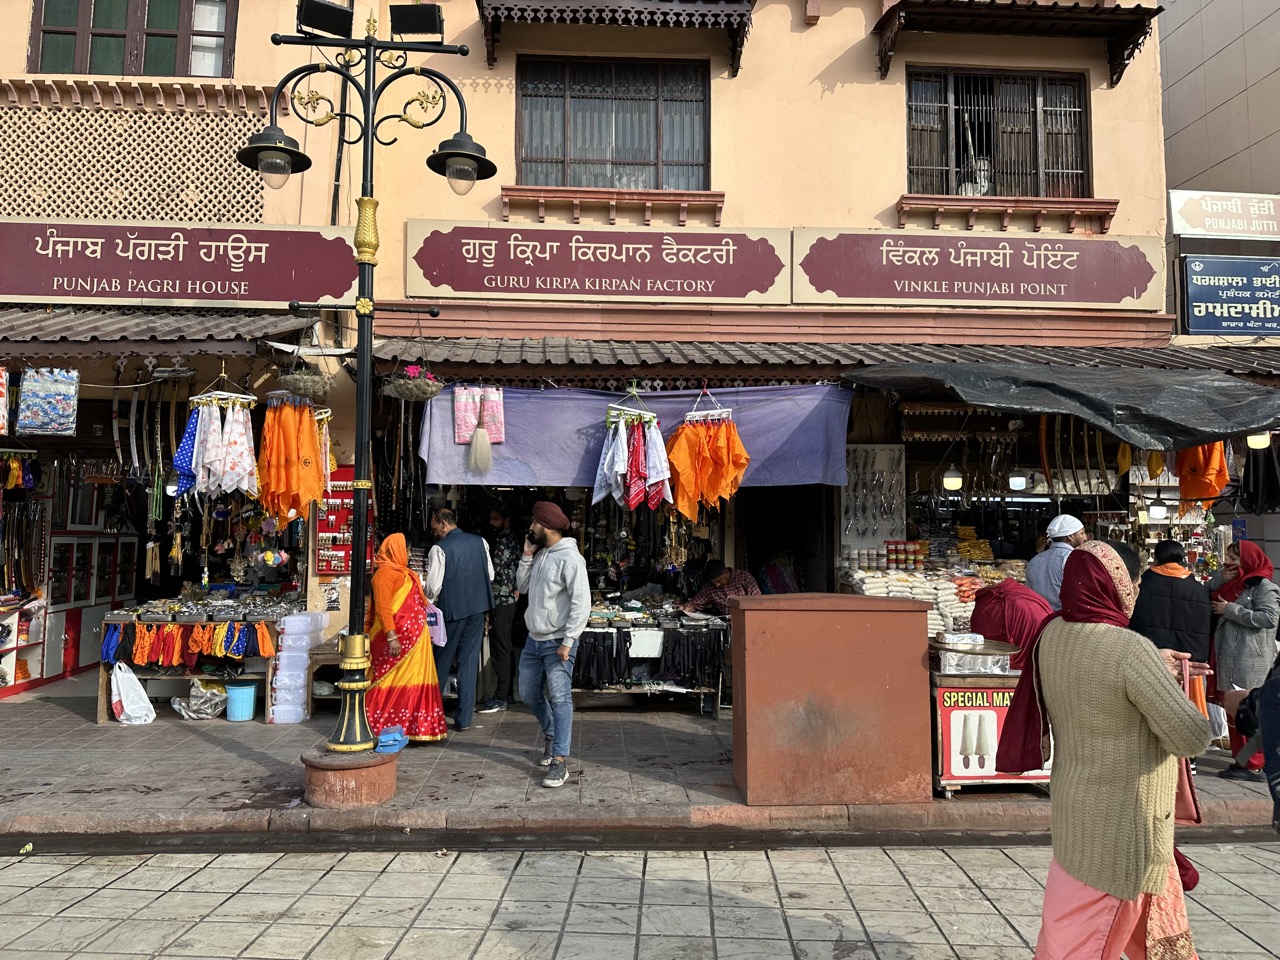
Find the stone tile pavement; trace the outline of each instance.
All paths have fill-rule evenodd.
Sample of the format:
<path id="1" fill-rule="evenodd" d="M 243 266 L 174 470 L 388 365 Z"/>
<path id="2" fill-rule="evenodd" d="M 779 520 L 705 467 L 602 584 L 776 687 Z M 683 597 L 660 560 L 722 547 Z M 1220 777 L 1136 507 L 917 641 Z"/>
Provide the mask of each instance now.
<path id="1" fill-rule="evenodd" d="M 488 960 L 1029 960 L 1038 930 L 1040 899 L 1051 852 L 1046 847 L 816 848 L 749 851 L 491 851 L 487 852 L 171 854 L 97 857 L 44 856 L 0 857 L 0 954 L 7 960 L 106 960 L 110 958 L 260 958 L 264 960 L 381 960 L 435 956 Z M 1280 949 L 1280 844 L 1187 847 L 1202 872 L 1202 882 L 1187 905 L 1202 960 L 1277 956 Z"/>
<path id="2" fill-rule="evenodd" d="M 162 704 L 156 722 L 147 726 L 95 725 L 93 699 L 36 697 L 0 702 L 0 836 L 211 833 L 424 831 L 447 832 L 672 830 L 865 832 L 864 843 L 879 831 L 1045 831 L 1049 805 L 1041 791 L 963 791 L 952 801 L 886 806 L 746 807 L 733 781 L 731 721 L 700 714 L 696 700 L 655 698 L 625 709 L 597 708 L 577 712 L 569 783 L 555 791 L 540 787 L 542 770 L 529 761 L 541 751 L 541 737 L 531 713 L 517 706 L 503 713 L 476 716 L 474 727 L 439 744 L 412 744 L 399 756 L 397 796 L 385 807 L 350 811 L 314 810 L 301 804 L 303 772 L 298 755 L 327 738 L 335 721 L 332 713 L 298 725 L 186 721 Z M 1270 822 L 1270 803 L 1263 786 L 1224 781 L 1210 775 L 1223 759 L 1201 761 L 1199 783 L 1207 820 L 1219 826 L 1264 826 Z"/>

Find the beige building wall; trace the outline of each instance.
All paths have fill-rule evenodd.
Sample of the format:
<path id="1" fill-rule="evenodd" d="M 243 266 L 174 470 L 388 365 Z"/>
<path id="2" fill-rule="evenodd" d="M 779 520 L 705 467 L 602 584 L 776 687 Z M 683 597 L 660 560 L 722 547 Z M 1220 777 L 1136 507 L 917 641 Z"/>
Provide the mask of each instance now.
<path id="1" fill-rule="evenodd" d="M 1270 193 L 1280 192 L 1280 0 L 1165 0 L 1162 27 L 1161 60 L 1165 78 L 1164 105 L 1168 187 L 1177 188 Z"/>

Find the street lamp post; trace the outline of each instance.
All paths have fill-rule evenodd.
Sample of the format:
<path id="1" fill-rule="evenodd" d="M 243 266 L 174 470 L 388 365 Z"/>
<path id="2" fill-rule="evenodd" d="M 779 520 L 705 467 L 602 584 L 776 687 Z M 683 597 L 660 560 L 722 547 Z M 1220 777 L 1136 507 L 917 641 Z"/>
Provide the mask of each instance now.
<path id="1" fill-rule="evenodd" d="M 341 706 L 337 725 L 327 744 L 330 751 L 351 752 L 370 750 L 375 742 L 365 711 L 365 693 L 369 687 L 369 639 L 364 630 L 369 499 L 372 491 L 370 445 L 373 388 L 373 352 L 374 277 L 379 243 L 374 192 L 374 147 L 394 144 L 397 138 L 380 132 L 388 121 L 398 121 L 418 130 L 434 125 L 443 117 L 451 94 L 459 114 L 459 132 L 442 142 L 425 163 L 432 172 L 445 176 L 456 193 L 465 195 L 477 181 L 494 177 L 497 168 L 467 132 L 465 100 L 455 82 L 432 68 L 407 66 L 409 53 L 468 55 L 468 47 L 427 41 L 378 40 L 376 19 L 370 14 L 364 38 L 273 34 L 272 44 L 340 48 L 336 64 L 324 63 L 301 66 L 284 75 L 272 96 L 269 125 L 236 154 L 239 162 L 259 172 L 268 188 L 280 189 L 292 174 L 309 169 L 311 160 L 277 124 L 280 98 L 287 88 L 297 117 L 318 128 L 340 117 L 354 125 L 354 135 L 341 137 L 342 144 L 362 144 L 362 181 L 355 238 L 358 269 L 356 421 L 349 632 L 340 640 Z M 299 92 L 299 82 L 315 74 L 336 74 L 354 97 L 360 114 L 335 109 L 334 101 L 316 91 Z M 393 83 L 405 77 L 423 78 L 429 86 L 404 102 L 398 113 L 377 116 L 381 97 Z M 334 33 L 331 20 L 307 23 L 308 9 L 332 16 L 335 9 L 347 14 L 345 34 L 350 34 L 350 10 L 314 0 L 299 0 L 299 24 Z M 398 14 L 408 23 L 426 15 L 432 33 L 444 30 L 438 9 L 413 3 L 390 7 L 394 30 Z M 383 79 L 377 78 L 380 65 L 390 71 Z"/>

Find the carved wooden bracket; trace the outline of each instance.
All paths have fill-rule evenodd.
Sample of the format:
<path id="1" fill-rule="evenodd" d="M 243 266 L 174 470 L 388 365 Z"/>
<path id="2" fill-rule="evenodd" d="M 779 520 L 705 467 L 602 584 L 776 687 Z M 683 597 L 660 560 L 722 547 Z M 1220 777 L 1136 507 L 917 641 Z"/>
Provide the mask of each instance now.
<path id="1" fill-rule="evenodd" d="M 716 191 L 632 190 L 594 188 L 504 185 L 501 189 L 503 221 L 509 221 L 512 203 L 536 203 L 538 222 L 545 222 L 547 204 L 566 204 L 571 206 L 573 223 L 580 223 L 582 204 L 607 204 L 610 225 L 616 224 L 618 207 L 643 210 L 643 219 L 646 226 L 651 225 L 654 206 L 676 206 L 679 226 L 687 225 L 689 209 L 713 211 L 715 227 L 721 226 L 725 193 Z"/>
<path id="2" fill-rule="evenodd" d="M 903 194 L 897 202 L 898 228 L 905 228 L 909 215 L 913 212 L 932 212 L 934 229 L 940 229 L 944 215 L 948 213 L 960 213 L 966 217 L 966 229 L 974 229 L 979 214 L 990 214 L 999 217 L 1001 230 L 1007 230 L 1011 219 L 1016 214 L 1030 214 L 1033 218 L 1033 229 L 1039 233 L 1046 218 L 1053 217 L 1065 220 L 1067 233 L 1073 233 L 1080 219 L 1086 217 L 1098 218 L 1098 231 L 1104 234 L 1108 232 L 1119 203 L 1116 199 L 1024 197 L 993 197 Z"/>

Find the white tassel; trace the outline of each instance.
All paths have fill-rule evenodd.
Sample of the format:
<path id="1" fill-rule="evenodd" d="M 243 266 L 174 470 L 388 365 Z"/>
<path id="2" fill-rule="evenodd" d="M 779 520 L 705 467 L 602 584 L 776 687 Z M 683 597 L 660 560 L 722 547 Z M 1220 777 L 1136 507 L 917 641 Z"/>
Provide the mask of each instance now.
<path id="1" fill-rule="evenodd" d="M 492 445 L 487 430 L 482 422 L 477 427 L 471 439 L 469 459 L 469 465 L 471 472 L 482 475 L 487 474 L 493 467 Z"/>

